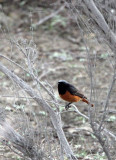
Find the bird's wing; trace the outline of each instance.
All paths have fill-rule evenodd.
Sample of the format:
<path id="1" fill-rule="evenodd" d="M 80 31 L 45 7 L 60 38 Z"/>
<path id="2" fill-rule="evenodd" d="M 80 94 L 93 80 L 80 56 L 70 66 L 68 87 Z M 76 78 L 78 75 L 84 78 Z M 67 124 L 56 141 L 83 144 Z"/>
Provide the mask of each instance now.
<path id="1" fill-rule="evenodd" d="M 87 99 L 87 97 L 86 97 L 76 88 L 72 85 L 71 84 L 68 88 L 68 91 L 73 95 L 81 97 L 79 98 L 83 98 Z"/>

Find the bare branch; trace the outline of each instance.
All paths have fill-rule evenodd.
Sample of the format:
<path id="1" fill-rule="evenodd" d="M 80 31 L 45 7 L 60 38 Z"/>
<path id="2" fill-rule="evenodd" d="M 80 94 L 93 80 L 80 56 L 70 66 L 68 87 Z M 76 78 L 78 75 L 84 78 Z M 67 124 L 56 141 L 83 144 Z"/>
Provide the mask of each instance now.
<path id="1" fill-rule="evenodd" d="M 40 20 L 38 20 L 40 21 L 32 25 L 34 26 L 38 26 L 44 23 L 58 14 L 64 9 L 65 5 L 64 5 L 60 7 L 57 11 L 53 12 L 49 15 Z"/>
<path id="2" fill-rule="evenodd" d="M 100 131 L 106 116 L 106 112 L 108 105 L 109 100 L 110 98 L 111 92 L 115 83 L 115 72 L 114 75 L 113 75 L 111 83 L 107 94 L 106 100 L 104 106 L 104 110 L 101 122 L 98 130 Z"/>
<path id="3" fill-rule="evenodd" d="M 110 48 L 111 48 L 115 55 L 113 56 L 116 56 L 116 37 L 113 29 L 110 26 L 107 22 L 103 15 L 100 7 L 98 8 L 96 4 L 100 3 L 99 4 L 99 7 L 102 2 L 103 2 L 95 0 L 96 1 L 90 0 L 83 0 L 75 1 L 77 0 L 72 1 L 70 0 L 66 0 L 67 3 L 69 8 L 73 14 L 73 16 L 75 19 L 77 24 L 79 24 L 79 21 L 77 20 L 81 20 L 80 15 L 84 15 L 83 18 L 84 27 L 86 26 L 89 32 L 90 31 L 91 31 L 97 35 L 99 39 L 108 44 Z M 104 121 L 106 116 L 106 112 L 108 105 L 109 100 L 112 88 L 113 88 L 115 80 L 115 74 L 109 88 L 108 95 L 107 93 L 106 101 L 104 107 L 104 112 L 102 118 L 102 120 L 100 126 L 96 123 L 95 118 L 95 110 L 91 110 L 93 109 L 89 108 L 89 117 L 91 128 L 92 128 L 95 135 L 102 147 L 108 159 L 111 160 L 111 157 L 110 152 L 108 147 L 108 143 L 106 143 L 107 139 L 108 130 L 104 129 L 103 126 Z M 88 56 L 88 66 L 90 79 L 91 89 L 91 94 L 90 99 L 92 98 L 93 94 L 95 95 L 94 91 L 95 87 L 93 76 L 94 69 L 92 68 L 91 63 L 90 54 L 87 48 L 87 45 L 84 43 L 86 47 L 86 51 Z M 116 136 L 110 132 L 109 131 L 109 135 L 113 137 L 116 142 Z M 83 31 L 81 27 L 79 27 L 82 34 L 83 37 Z M 113 67 L 115 70 L 115 66 Z M 108 1 L 109 0 L 105 1 L 108 2 Z M 84 117 L 82 114 L 81 115 Z M 86 18 L 85 16 L 86 14 Z"/>
<path id="4" fill-rule="evenodd" d="M 116 46 L 116 37 L 115 35 L 110 29 L 104 18 L 98 9 L 93 1 L 94 0 L 83 0 L 85 4 L 88 9 L 89 10 L 87 10 L 89 14 L 92 18 L 92 20 L 94 20 L 97 25 L 98 23 L 98 28 L 100 32 L 101 30 L 104 37 L 104 39 L 106 39 L 109 45 L 115 54 Z"/>
<path id="5" fill-rule="evenodd" d="M 84 118 L 88 120 L 90 120 L 90 118 L 84 114 L 81 113 L 75 105 L 72 104 L 70 105 L 74 107 L 74 111 L 78 114 L 82 116 Z M 116 136 L 110 131 L 105 128 L 101 128 L 103 129 L 101 131 L 105 133 L 103 134 L 107 134 L 113 138 L 114 138 L 115 142 L 116 140 Z M 98 125 L 95 121 L 94 123 L 97 127 L 98 129 L 99 125 L 99 123 Z"/>
<path id="6" fill-rule="evenodd" d="M 7 75 L 8 77 L 23 89 L 39 104 L 37 105 L 41 105 L 49 114 L 53 125 L 56 130 L 58 136 L 61 144 L 63 147 L 65 151 L 66 155 L 72 159 L 76 159 L 76 158 L 73 153 L 70 147 L 66 138 L 62 129 L 62 124 L 60 114 L 55 112 L 47 102 L 40 98 L 40 97 L 29 85 L 16 75 L 13 73 L 3 65 L 0 62 L 0 71 Z"/>
<path id="7" fill-rule="evenodd" d="M 68 0 L 65 1 L 70 5 L 70 8 L 76 9 L 74 11 L 77 13 L 74 15 L 79 17 L 80 12 L 77 11 L 83 11 L 81 12 L 85 14 L 83 15 L 86 15 L 89 19 L 90 20 L 86 22 L 89 24 L 90 24 L 89 29 L 96 34 L 96 29 L 101 37 L 101 33 L 102 35 L 103 40 L 107 43 L 114 53 L 116 54 L 116 38 L 115 33 L 111 30 L 109 26 L 105 20 L 105 19 L 97 7 L 94 1 L 92 0 L 84 0 L 76 1 L 75 3 L 76 7 L 70 2 L 69 4 L 68 1 Z M 91 25 L 91 29 L 90 27 Z M 93 31 L 92 29 L 93 27 Z"/>
<path id="8" fill-rule="evenodd" d="M 24 69 L 25 68 L 20 65 L 16 63 L 12 60 L 5 56 L 1 54 L 0 53 L 0 57 L 2 57 L 8 61 L 14 64 L 20 68 L 27 73 L 30 73 L 28 71 Z"/>
<path id="9" fill-rule="evenodd" d="M 34 144 L 32 144 L 32 142 L 29 138 L 28 136 L 28 142 L 26 138 L 22 136 L 14 130 L 11 126 L 8 121 L 10 120 L 8 119 L 7 118 L 7 117 L 5 113 L 5 109 L 4 111 L 1 107 L 0 109 L 0 137 L 3 141 L 3 144 L 7 145 L 11 150 L 20 156 L 24 158 L 25 157 L 27 159 L 26 157 L 31 158 L 33 160 L 43 160 L 44 154 L 42 151 L 38 151 L 34 146 Z M 12 148 L 10 144 L 12 143 Z M 14 147 L 15 149 L 15 150 L 13 149 Z M 16 150 L 18 151 L 15 151 Z"/>

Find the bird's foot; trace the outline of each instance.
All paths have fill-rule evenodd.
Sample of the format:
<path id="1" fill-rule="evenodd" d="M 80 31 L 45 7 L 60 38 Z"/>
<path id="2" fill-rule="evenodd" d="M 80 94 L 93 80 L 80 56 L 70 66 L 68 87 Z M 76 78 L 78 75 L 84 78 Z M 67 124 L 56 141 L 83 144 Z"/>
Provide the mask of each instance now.
<path id="1" fill-rule="evenodd" d="M 67 110 L 71 107 L 70 104 L 72 103 L 68 103 L 65 107 L 66 111 Z"/>

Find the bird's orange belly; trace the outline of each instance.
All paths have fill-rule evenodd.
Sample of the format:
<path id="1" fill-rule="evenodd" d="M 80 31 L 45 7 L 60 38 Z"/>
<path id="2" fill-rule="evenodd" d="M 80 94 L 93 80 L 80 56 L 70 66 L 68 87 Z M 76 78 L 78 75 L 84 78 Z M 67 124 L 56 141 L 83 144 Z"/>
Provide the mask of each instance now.
<path id="1" fill-rule="evenodd" d="M 70 94 L 70 92 L 66 91 L 66 93 L 62 95 L 60 93 L 60 97 L 64 100 L 70 102 L 77 102 L 83 99 L 79 97 L 74 95 Z"/>

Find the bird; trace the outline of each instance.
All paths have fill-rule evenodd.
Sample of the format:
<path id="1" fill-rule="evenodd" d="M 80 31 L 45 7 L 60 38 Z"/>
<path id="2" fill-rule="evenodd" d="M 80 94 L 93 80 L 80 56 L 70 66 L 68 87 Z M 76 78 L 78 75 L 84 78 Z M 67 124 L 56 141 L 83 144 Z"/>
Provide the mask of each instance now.
<path id="1" fill-rule="evenodd" d="M 65 80 L 59 80 L 58 83 L 58 92 L 60 97 L 64 100 L 68 102 L 69 102 L 65 107 L 66 111 L 69 107 L 70 109 L 70 104 L 74 103 L 72 102 L 77 102 L 82 101 L 88 104 L 89 106 L 90 104 L 92 108 L 94 105 L 90 103 L 88 99 L 86 99 L 88 98 L 84 96 L 76 87 L 69 83 Z"/>

